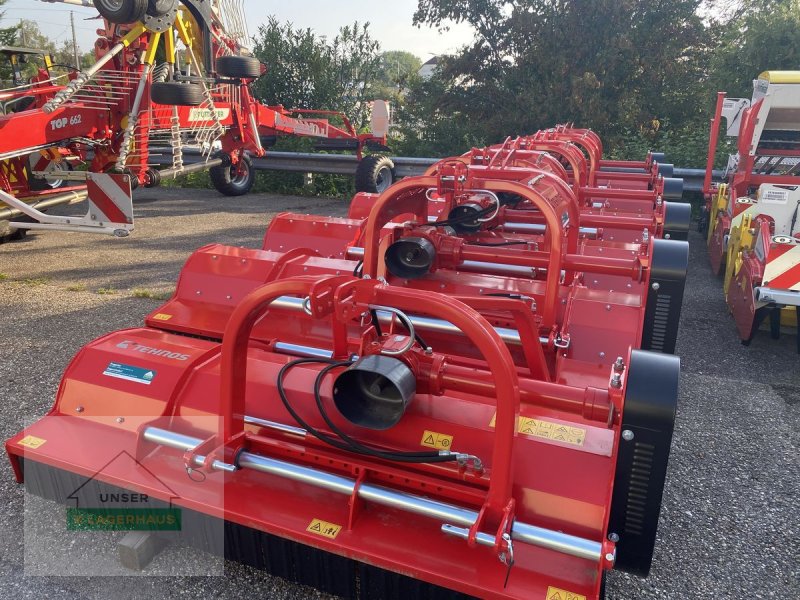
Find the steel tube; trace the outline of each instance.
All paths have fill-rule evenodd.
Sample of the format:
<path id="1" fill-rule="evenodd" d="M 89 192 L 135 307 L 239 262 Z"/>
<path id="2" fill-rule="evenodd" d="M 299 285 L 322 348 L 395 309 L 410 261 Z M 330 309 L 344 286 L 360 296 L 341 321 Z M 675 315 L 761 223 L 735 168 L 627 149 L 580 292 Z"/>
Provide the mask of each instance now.
<path id="1" fill-rule="evenodd" d="M 31 207 L 40 210 L 50 208 L 57 206 L 71 204 L 80 202 L 84 200 L 88 197 L 88 192 L 84 190 L 80 191 L 76 191 L 63 193 L 48 197 L 38 202 L 29 204 Z M 24 213 L 18 210 L 10 208 L 0 208 L 0 220 L 15 218 L 20 216 Z"/>
<path id="2" fill-rule="evenodd" d="M 462 250 L 463 261 L 457 268 L 473 272 L 497 273 L 526 278 L 532 277 L 534 268 L 547 270 L 548 263 L 548 253 L 543 251 L 523 250 L 511 250 L 504 248 L 491 248 L 466 245 Z M 564 257 L 564 269 L 601 274 L 629 277 L 633 278 L 638 269 L 636 260 L 569 254 Z M 352 247 L 347 250 L 348 255 L 356 257 L 363 256 L 364 248 Z"/>
<path id="3" fill-rule="evenodd" d="M 250 416 L 245 416 L 244 421 L 246 424 L 250 424 L 297 436 L 304 437 L 307 435 L 307 431 L 304 429 L 272 421 L 262 419 Z"/>
<path id="4" fill-rule="evenodd" d="M 277 152 L 268 152 L 267 156 L 253 160 L 254 169 L 311 173 L 322 173 L 348 175 L 354 174 L 357 166 L 357 159 L 354 155 Z M 423 175 L 430 166 L 436 163 L 441 159 L 429 158 L 392 157 L 398 178 Z M 702 189 L 702 180 L 705 174 L 705 169 L 675 168 L 673 177 L 685 179 L 685 191 L 698 191 Z M 198 148 L 188 148 L 184 150 L 187 162 L 195 161 L 200 153 Z M 151 157 L 152 163 L 171 164 L 167 157 Z M 722 180 L 723 171 L 715 170 L 713 176 L 715 180 Z M 152 152 L 170 153 L 169 149 L 153 147 Z M 602 175 L 605 171 L 600 171 L 597 175 Z"/>
<path id="5" fill-rule="evenodd" d="M 510 231 L 527 234 L 542 234 L 546 232 L 546 227 L 544 224 L 534 223 L 508 222 L 502 224 L 500 228 L 505 231 Z M 580 227 L 579 231 L 581 235 L 591 238 L 596 238 L 598 231 L 598 229 L 594 227 Z"/>
<path id="6" fill-rule="evenodd" d="M 759 302 L 774 303 L 778 305 L 791 306 L 800 306 L 800 292 L 790 290 L 765 287 L 757 287 L 755 290 L 755 299 Z"/>
<path id="7" fill-rule="evenodd" d="M 162 177 L 172 177 L 210 169 L 214 167 L 222 165 L 223 160 L 218 158 L 191 164 L 178 169 L 170 168 L 159 172 Z"/>
<path id="8" fill-rule="evenodd" d="M 548 268 L 548 253 L 540 251 L 513 250 L 504 248 L 490 248 L 470 246 L 464 246 L 461 250 L 461 256 L 465 263 L 484 263 L 496 270 L 500 264 L 504 270 L 507 265 L 523 267 L 527 270 L 530 278 L 532 268 Z M 592 273 L 630 277 L 634 277 L 637 271 L 637 260 L 568 254 L 563 257 L 563 269 Z"/>
<path id="9" fill-rule="evenodd" d="M 470 528 L 478 520 L 478 512 L 416 495 L 363 482 L 357 489 L 359 498 L 384 506 Z M 238 466 L 255 470 L 302 483 L 343 495 L 352 495 L 356 489 L 356 482 L 350 478 L 329 473 L 320 470 L 266 457 L 245 451 L 239 454 Z M 515 521 L 512 530 L 512 539 L 594 562 L 602 561 L 602 543 Z M 144 432 L 144 440 L 182 451 L 186 453 L 201 444 L 203 440 L 149 426 Z M 215 460 L 211 468 L 228 471 L 227 465 Z M 195 455 L 194 460 L 199 467 L 203 464 L 205 457 Z"/>
<path id="10" fill-rule="evenodd" d="M 572 387 L 556 383 L 521 378 L 519 382 L 520 399 L 522 403 L 579 415 L 591 420 L 609 424 L 613 415 L 614 407 L 608 396 L 607 390 Z M 447 363 L 443 369 L 441 376 L 441 385 L 445 389 L 487 397 L 495 397 L 496 389 L 489 372 Z"/>
<path id="11" fill-rule="evenodd" d="M 459 335 L 464 335 L 453 324 L 443 320 L 415 315 L 407 315 L 413 326 L 422 331 L 426 331 Z M 303 299 L 289 296 L 282 296 L 273 301 L 269 307 L 286 310 L 303 311 Z M 296 346 L 280 343 L 282 351 L 292 354 L 300 354 L 304 352 L 312 352 L 307 356 L 322 358 L 331 358 L 327 350 L 311 348 L 304 346 Z M 511 345 L 521 345 L 520 335 L 517 330 L 509 328 L 495 327 L 495 329 L 503 341 Z M 378 318 L 382 324 L 387 324 L 392 320 L 391 312 L 377 310 Z M 544 346 L 549 344 L 549 338 L 541 336 L 540 341 Z M 296 348 L 299 352 L 293 352 L 290 348 Z"/>

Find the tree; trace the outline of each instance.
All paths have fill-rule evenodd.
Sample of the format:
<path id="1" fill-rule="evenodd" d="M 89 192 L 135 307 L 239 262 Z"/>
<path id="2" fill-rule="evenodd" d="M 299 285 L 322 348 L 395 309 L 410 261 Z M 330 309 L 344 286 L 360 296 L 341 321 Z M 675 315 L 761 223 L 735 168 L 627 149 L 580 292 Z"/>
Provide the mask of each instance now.
<path id="1" fill-rule="evenodd" d="M 380 56 L 380 62 L 375 85 L 375 90 L 378 97 L 396 102 L 401 101 L 408 88 L 415 82 L 422 64 L 420 58 L 410 52 L 402 51 L 385 51 Z"/>
<path id="2" fill-rule="evenodd" d="M 728 92 L 730 96 L 748 97 L 752 96 L 752 82 L 760 72 L 768 70 L 795 70 L 800 68 L 800 0 L 764 0 L 757 4 L 758 10 L 747 4 L 749 10 L 738 11 L 728 22 L 719 40 L 719 48 L 713 59 L 711 81 L 714 88 Z"/>
<path id="3" fill-rule="evenodd" d="M 316 35 L 311 29 L 297 29 L 290 23 L 282 24 L 271 16 L 267 24 L 260 27 L 255 39 L 254 55 L 268 66 L 268 73 L 254 85 L 255 94 L 266 102 L 295 108 L 340 110 L 351 118 L 357 128 L 363 127 L 368 120 L 369 104 L 374 99 L 374 85 L 379 68 L 379 44 L 371 37 L 368 24 L 362 25 L 358 23 L 343 28 L 333 41 Z"/>
<path id="4" fill-rule="evenodd" d="M 14 45 L 18 27 L 12 27 L 10 28 L 0 28 L 0 46 Z M 0 81 L 4 81 L 10 79 L 11 75 L 11 70 L 10 65 L 7 64 L 0 58 Z M 6 0 L 0 0 L 0 8 L 6 3 Z M 4 16 L 4 12 L 0 11 L 0 20 Z"/>
<path id="5" fill-rule="evenodd" d="M 529 132 L 561 122 L 573 121 L 596 130 L 607 139 L 626 130 L 657 126 L 663 121 L 680 121 L 696 118 L 705 90 L 689 83 L 702 79 L 708 50 L 703 20 L 697 15 L 701 0 L 663 0 L 657 3 L 628 0 L 419 0 L 414 22 L 446 29 L 448 22 L 468 22 L 476 31 L 475 41 L 454 56 L 445 58 L 439 71 L 445 93 L 437 106 L 449 106 L 475 124 L 477 136 L 496 141 L 508 135 Z"/>

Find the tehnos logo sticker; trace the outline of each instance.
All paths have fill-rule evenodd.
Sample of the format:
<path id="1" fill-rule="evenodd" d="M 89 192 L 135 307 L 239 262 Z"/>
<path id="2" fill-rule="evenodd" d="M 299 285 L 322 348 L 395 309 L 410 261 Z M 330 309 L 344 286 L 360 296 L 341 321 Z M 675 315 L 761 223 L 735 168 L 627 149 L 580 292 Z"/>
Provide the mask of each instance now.
<path id="1" fill-rule="evenodd" d="M 125 340 L 116 345 L 117 348 L 123 350 L 128 350 L 132 352 L 138 352 L 149 355 L 180 361 L 186 361 L 190 359 L 190 355 L 177 353 L 172 352 L 168 350 L 145 346 L 136 342 Z"/>

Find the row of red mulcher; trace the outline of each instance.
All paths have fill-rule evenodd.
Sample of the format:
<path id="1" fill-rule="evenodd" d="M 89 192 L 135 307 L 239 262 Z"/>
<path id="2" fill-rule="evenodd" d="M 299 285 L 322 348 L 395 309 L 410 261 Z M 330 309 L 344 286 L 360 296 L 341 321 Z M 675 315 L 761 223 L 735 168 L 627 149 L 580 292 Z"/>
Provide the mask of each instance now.
<path id="1" fill-rule="evenodd" d="M 76 489 L 133 490 L 183 511 L 183 540 L 336 595 L 351 598 L 441 598 L 462 597 L 574 600 L 603 597 L 605 573 L 612 568 L 644 575 L 650 570 L 678 396 L 679 360 L 673 356 L 688 261 L 689 205 L 681 203 L 682 185 L 655 153 L 638 162 L 604 161 L 601 140 L 591 131 L 562 126 L 440 161 L 423 176 L 403 179 L 381 194 L 357 194 L 346 219 L 282 213 L 271 222 L 260 250 L 213 244 L 198 250 L 184 266 L 174 297 L 148 317 L 144 328 L 112 333 L 84 347 L 68 367 L 51 413 L 6 442 L 15 474 L 33 493 L 62 502 Z M 124 453 L 136 462 L 114 460 Z"/>

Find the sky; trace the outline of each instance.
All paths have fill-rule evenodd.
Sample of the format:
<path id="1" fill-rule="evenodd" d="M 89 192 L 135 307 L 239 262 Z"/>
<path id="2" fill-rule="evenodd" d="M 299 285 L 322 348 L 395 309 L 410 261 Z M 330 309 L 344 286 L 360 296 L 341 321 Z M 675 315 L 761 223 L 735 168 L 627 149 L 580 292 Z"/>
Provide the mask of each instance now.
<path id="1" fill-rule="evenodd" d="M 435 55 L 454 51 L 472 39 L 471 29 L 465 25 L 454 25 L 449 32 L 442 33 L 428 28 L 420 29 L 412 26 L 412 17 L 417 5 L 416 0 L 393 0 L 389 2 L 376 2 L 372 0 L 317 0 L 289 2 L 274 0 L 243 0 L 250 34 L 256 34 L 259 25 L 265 22 L 270 14 L 282 21 L 291 21 L 296 27 L 311 28 L 321 35 L 334 37 L 341 26 L 357 21 L 370 21 L 373 35 L 381 44 L 383 50 L 404 50 L 414 53 L 424 61 Z M 93 9 L 33 0 L 9 0 L 0 10 L 5 11 L 4 18 L 0 22 L 0 26 L 6 26 L 17 22 L 21 19 L 35 20 L 44 34 L 59 44 L 70 37 L 69 12 L 74 10 L 78 45 L 82 50 L 87 51 L 94 45 L 96 25 L 90 19 L 98 13 Z"/>

